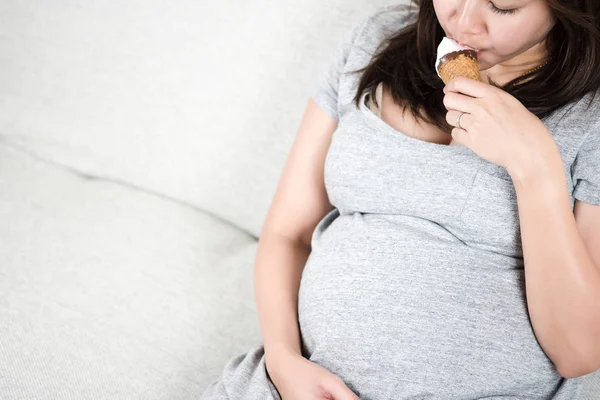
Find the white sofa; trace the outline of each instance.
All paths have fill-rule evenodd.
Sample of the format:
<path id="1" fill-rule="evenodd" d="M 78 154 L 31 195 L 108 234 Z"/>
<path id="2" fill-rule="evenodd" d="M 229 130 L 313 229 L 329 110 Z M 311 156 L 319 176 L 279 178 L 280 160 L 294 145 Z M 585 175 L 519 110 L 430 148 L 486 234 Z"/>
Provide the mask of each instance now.
<path id="1" fill-rule="evenodd" d="M 205 387 L 219 376 L 226 361 L 261 342 L 252 284 L 257 238 L 310 93 L 339 42 L 354 24 L 390 1 L 307 0 L 193 1 L 166 2 L 157 0 L 31 1 L 3 0 L 0 4 L 0 313 L 0 399 L 152 399 L 198 399 Z M 599 399 L 600 385 L 589 380 L 586 399 Z"/>

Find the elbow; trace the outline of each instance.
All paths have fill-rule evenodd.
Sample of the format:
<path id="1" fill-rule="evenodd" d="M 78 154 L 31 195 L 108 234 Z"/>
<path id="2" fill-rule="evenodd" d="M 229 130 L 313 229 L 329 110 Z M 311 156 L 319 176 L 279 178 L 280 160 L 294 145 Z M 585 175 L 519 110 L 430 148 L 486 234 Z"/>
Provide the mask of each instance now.
<path id="1" fill-rule="evenodd" d="M 577 343 L 579 346 L 571 346 L 568 350 L 564 349 L 562 354 L 557 359 L 553 359 L 556 368 L 559 374 L 564 378 L 576 378 L 584 376 L 594 372 L 600 370 L 600 341 L 597 339 L 600 332 L 600 326 L 598 326 L 587 334 L 585 340 L 581 337 L 573 338 L 569 339 L 569 343 Z"/>
<path id="2" fill-rule="evenodd" d="M 594 362 L 576 362 L 573 360 L 569 361 L 571 362 L 559 364 L 556 366 L 559 374 L 564 378 L 576 378 L 584 376 L 594 372 L 600 370 L 600 360 L 594 360 Z"/>

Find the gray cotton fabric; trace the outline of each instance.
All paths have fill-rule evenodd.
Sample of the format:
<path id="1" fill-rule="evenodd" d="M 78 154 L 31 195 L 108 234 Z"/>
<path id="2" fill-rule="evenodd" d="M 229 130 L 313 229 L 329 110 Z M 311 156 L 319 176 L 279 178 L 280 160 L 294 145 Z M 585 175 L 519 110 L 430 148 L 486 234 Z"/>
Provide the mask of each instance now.
<path id="1" fill-rule="evenodd" d="M 330 202 L 336 207 L 318 223 L 312 238 L 312 250 L 302 274 L 298 308 L 303 355 L 341 377 L 349 387 L 363 399 L 578 399 L 581 379 L 562 379 L 537 341 L 528 315 L 523 258 L 516 194 L 507 170 L 485 161 L 463 146 L 447 146 L 417 140 L 394 130 L 366 107 L 364 93 L 358 109 L 352 102 L 360 76 L 346 72 L 365 66 L 385 36 L 416 20 L 416 12 L 402 6 L 380 8 L 350 31 L 324 72 L 312 95 L 319 106 L 338 122 L 326 159 L 324 178 Z M 561 151 L 571 199 L 600 205 L 600 130 L 598 101 L 587 110 L 589 96 L 561 108 L 544 120 Z M 281 399 L 265 371 L 263 344 L 228 361 L 220 378 L 207 388 L 202 399 Z"/>

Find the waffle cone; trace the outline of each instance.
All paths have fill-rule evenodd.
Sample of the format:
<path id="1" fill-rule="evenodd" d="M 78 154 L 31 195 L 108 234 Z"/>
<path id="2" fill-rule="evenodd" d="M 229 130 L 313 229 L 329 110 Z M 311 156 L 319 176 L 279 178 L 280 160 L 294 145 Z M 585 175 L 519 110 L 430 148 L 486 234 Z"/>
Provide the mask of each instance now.
<path id="1" fill-rule="evenodd" d="M 479 81 L 480 81 L 480 70 L 478 60 L 461 54 L 454 58 L 442 63 L 439 67 L 439 74 L 446 85 L 453 77 L 462 76 Z"/>

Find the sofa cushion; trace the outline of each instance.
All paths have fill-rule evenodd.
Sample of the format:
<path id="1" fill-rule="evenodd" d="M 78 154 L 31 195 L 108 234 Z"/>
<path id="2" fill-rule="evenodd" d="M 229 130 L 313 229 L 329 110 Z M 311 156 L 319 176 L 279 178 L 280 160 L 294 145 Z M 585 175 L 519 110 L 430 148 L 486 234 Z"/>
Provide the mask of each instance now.
<path id="1" fill-rule="evenodd" d="M 218 376 L 227 360 L 260 342 L 260 333 L 253 295 L 253 264 L 257 241 L 227 223 L 172 200 L 114 182 L 89 178 L 37 159 L 35 155 L 0 145 L 0 321 L 0 398 L 5 399 L 197 399 L 209 382 Z"/>

